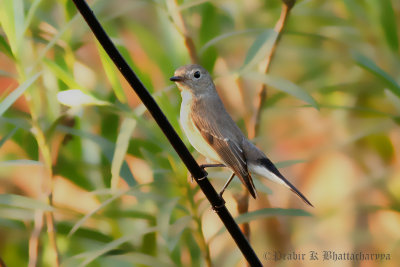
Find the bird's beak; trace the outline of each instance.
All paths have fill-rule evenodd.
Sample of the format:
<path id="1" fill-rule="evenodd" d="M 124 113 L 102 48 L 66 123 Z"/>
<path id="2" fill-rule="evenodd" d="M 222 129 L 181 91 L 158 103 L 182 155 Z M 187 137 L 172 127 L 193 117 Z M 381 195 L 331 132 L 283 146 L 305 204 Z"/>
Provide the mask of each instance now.
<path id="1" fill-rule="evenodd" d="M 174 76 L 170 78 L 170 81 L 177 82 L 179 82 L 183 80 L 184 78 L 180 76 Z"/>

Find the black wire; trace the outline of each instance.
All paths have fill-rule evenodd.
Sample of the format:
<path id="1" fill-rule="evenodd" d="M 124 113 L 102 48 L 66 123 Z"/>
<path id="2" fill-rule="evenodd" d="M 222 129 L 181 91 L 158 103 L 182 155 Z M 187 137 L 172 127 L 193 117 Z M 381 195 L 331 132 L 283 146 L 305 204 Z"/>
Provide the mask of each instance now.
<path id="1" fill-rule="evenodd" d="M 196 181 L 229 232 L 248 262 L 252 266 L 263 266 L 254 251 L 227 209 L 225 205 L 225 201 L 220 197 L 207 178 L 207 173 L 199 166 L 186 147 L 153 98 L 119 52 L 98 21 L 93 12 L 84 0 L 72 0 L 84 18 L 99 42 L 117 67 L 147 108 L 189 171 Z"/>

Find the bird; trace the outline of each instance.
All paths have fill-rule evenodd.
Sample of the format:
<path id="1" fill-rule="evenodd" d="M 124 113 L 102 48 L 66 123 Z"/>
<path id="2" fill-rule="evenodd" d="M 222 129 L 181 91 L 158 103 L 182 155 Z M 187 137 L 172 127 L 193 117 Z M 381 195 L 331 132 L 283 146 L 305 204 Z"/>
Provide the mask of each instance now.
<path id="1" fill-rule="evenodd" d="M 257 197 L 257 192 L 252 179 L 252 174 L 256 174 L 266 178 L 284 186 L 292 191 L 307 204 L 313 207 L 310 201 L 291 183 L 281 174 L 277 168 L 263 152 L 247 139 L 228 113 L 222 101 L 219 96 L 211 76 L 207 70 L 198 64 L 188 64 L 175 69 L 174 76 L 169 79 L 174 82 L 180 91 L 182 99 L 180 110 L 180 124 L 191 145 L 201 154 L 216 164 L 205 164 L 201 167 L 220 167 L 224 166 L 230 168 L 233 172 L 231 176 L 225 184 L 220 193 L 221 199 L 225 189 L 236 175 L 255 200 Z"/>

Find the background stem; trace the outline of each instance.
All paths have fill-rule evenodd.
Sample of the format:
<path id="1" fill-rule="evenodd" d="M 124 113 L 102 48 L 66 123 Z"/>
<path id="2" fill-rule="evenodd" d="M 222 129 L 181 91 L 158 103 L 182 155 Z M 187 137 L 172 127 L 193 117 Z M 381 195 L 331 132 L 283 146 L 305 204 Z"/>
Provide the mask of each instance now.
<path id="1" fill-rule="evenodd" d="M 266 75 L 269 71 L 270 67 L 283 33 L 291 10 L 295 3 L 295 0 L 283 0 L 281 13 L 279 19 L 275 25 L 274 30 L 278 33 L 271 48 L 264 61 L 260 65 L 260 67 Z M 263 83 L 258 91 L 255 110 L 247 126 L 248 135 L 249 139 L 253 139 L 258 135 L 259 131 L 262 108 L 267 97 L 267 86 Z M 278 250 L 283 252 L 285 249 L 284 240 L 288 239 L 279 228 L 280 224 L 276 217 L 272 217 L 266 220 L 266 228 L 275 248 Z M 247 191 L 242 194 L 235 197 L 237 204 L 239 214 L 243 214 L 248 212 L 249 202 L 249 195 Z M 250 239 L 250 228 L 248 223 L 243 223 L 240 227 L 249 241 Z M 244 89 L 243 82 L 239 76 L 236 80 L 236 82 L 244 97 Z M 271 206 L 266 195 L 262 197 L 263 208 L 270 208 Z"/>

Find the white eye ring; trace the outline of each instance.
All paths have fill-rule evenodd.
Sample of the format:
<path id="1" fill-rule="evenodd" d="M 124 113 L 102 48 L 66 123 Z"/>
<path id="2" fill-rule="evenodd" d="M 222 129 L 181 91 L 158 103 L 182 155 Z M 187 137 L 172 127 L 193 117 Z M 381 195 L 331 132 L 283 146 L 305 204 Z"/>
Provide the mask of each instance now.
<path id="1" fill-rule="evenodd" d="M 193 75 L 195 77 L 193 78 L 199 79 L 201 76 L 200 71 L 195 71 Z"/>

